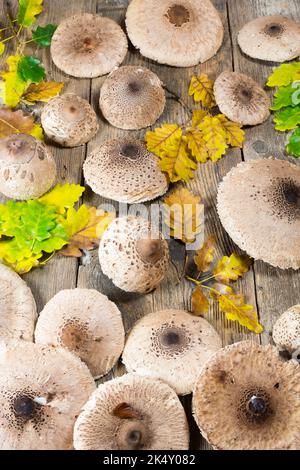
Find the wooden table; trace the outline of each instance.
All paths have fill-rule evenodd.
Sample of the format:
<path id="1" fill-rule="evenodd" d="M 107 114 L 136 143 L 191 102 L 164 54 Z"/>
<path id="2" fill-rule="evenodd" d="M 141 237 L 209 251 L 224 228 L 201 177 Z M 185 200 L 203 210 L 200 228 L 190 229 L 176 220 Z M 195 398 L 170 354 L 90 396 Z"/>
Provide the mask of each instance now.
<path id="1" fill-rule="evenodd" d="M 193 73 L 206 72 L 212 79 L 225 70 L 233 70 L 246 73 L 263 85 L 275 64 L 252 60 L 241 53 L 237 43 L 237 32 L 247 21 L 262 15 L 281 14 L 300 21 L 300 0 L 214 0 L 214 4 L 219 11 L 225 28 L 225 35 L 222 47 L 216 56 L 204 64 L 193 68 L 183 69 L 159 65 L 144 58 L 130 45 L 125 64 L 138 64 L 148 67 L 159 75 L 168 90 L 166 109 L 159 122 L 185 122 L 189 114 L 174 96 L 179 96 L 192 107 L 193 103 L 187 92 L 189 80 Z M 247 301 L 257 306 L 260 319 L 266 330 L 259 336 L 251 333 L 237 324 L 226 320 L 216 306 L 212 306 L 207 317 L 222 336 L 224 345 L 250 338 L 264 344 L 269 342 L 273 324 L 278 316 L 289 307 L 300 302 L 300 272 L 275 269 L 261 262 L 255 262 L 253 269 L 238 284 L 239 289 L 247 295 Z M 187 185 L 196 194 L 200 194 L 205 204 L 206 232 L 216 237 L 219 255 L 228 254 L 238 249 L 223 230 L 216 212 L 216 195 L 218 184 L 230 169 L 242 160 L 266 158 L 272 155 L 299 164 L 296 159 L 284 155 L 284 135 L 274 131 L 271 117 L 266 123 L 246 130 L 246 142 L 243 150 L 232 150 L 217 164 L 207 163 L 199 167 L 196 178 Z M 57 80 L 66 82 L 65 92 L 73 92 L 91 101 L 99 117 L 100 130 L 94 139 L 86 146 L 70 149 L 52 148 L 58 165 L 58 179 L 60 183 L 72 182 L 82 183 L 82 164 L 87 154 L 106 139 L 131 135 L 142 138 L 144 130 L 130 133 L 112 127 L 102 118 L 98 104 L 99 92 L 105 77 L 94 79 L 74 79 L 59 71 L 52 62 L 48 50 L 42 50 L 40 54 L 50 76 Z M 100 273 L 97 250 L 84 260 L 56 257 L 44 267 L 33 271 L 24 277 L 34 294 L 40 311 L 46 302 L 59 290 L 77 287 L 95 288 L 103 292 L 103 278 Z M 156 291 L 148 295 L 119 303 L 127 331 L 135 321 L 146 313 L 165 308 L 176 308 L 189 309 L 192 286 L 186 281 L 177 284 L 176 269 L 171 265 L 167 278 Z M 57 23 L 74 13 L 89 12 L 111 17 L 123 26 L 128 0 L 44 0 L 44 12 L 39 16 L 38 24 Z M 186 407 L 191 429 L 191 449 L 208 449 L 208 445 L 201 437 L 191 416 L 190 407 L 190 397 L 184 397 L 182 401 Z M 1 23 L 5 23 L 6 13 L 14 15 L 16 0 L 3 0 L 0 6 Z M 103 200 L 87 187 L 82 202 L 98 206 Z M 173 253 L 174 262 L 182 269 L 183 252 L 178 243 Z M 105 380 L 123 372 L 120 365 Z"/>

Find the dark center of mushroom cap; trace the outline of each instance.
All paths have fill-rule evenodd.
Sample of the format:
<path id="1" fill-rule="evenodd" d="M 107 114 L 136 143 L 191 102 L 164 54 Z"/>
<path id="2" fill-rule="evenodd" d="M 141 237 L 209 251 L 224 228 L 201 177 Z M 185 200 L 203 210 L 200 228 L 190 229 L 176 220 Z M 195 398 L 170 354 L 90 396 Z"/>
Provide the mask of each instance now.
<path id="1" fill-rule="evenodd" d="M 253 91 L 250 87 L 245 84 L 238 84 L 234 91 L 235 99 L 239 102 L 245 105 L 249 104 L 253 97 Z"/>
<path id="2" fill-rule="evenodd" d="M 177 333 L 179 332 L 173 331 L 172 330 L 167 332 L 166 333 L 162 338 L 162 341 L 166 343 L 165 344 L 169 346 L 179 344 L 180 342 L 180 335 Z"/>
<path id="3" fill-rule="evenodd" d="M 85 37 L 83 40 L 83 46 L 86 51 L 90 51 L 90 50 L 94 49 L 95 45 L 95 44 L 94 40 L 90 37 Z"/>
<path id="4" fill-rule="evenodd" d="M 266 411 L 267 407 L 267 403 L 264 398 L 254 395 L 249 399 L 249 400 L 247 404 L 249 411 L 254 415 L 259 416 L 263 415 Z"/>
<path id="5" fill-rule="evenodd" d="M 84 116 L 84 111 L 76 102 L 68 101 L 67 102 L 63 104 L 61 111 L 63 118 L 67 120 L 67 121 L 71 121 L 75 122 L 81 120 Z"/>
<path id="6" fill-rule="evenodd" d="M 145 238 L 137 240 L 136 245 L 136 249 L 141 259 L 146 263 L 155 264 L 163 257 L 164 253 L 164 245 L 162 240 L 158 239 Z"/>
<path id="7" fill-rule="evenodd" d="M 35 141 L 28 136 L 15 134 L 6 139 L 3 139 L 0 143 L 0 160 L 4 161 L 7 163 L 26 163 L 30 161 L 34 157 L 36 148 L 37 146 Z"/>
<path id="8" fill-rule="evenodd" d="M 138 420 L 124 420 L 119 426 L 116 435 L 117 443 L 119 449 L 126 450 L 136 450 L 144 448 L 146 443 L 150 444 L 149 443 L 149 433 L 146 425 L 144 421 Z"/>
<path id="9" fill-rule="evenodd" d="M 87 325 L 82 325 L 76 322 L 70 322 L 65 324 L 62 329 L 60 336 L 60 340 L 63 346 L 72 351 L 77 351 L 81 350 L 84 346 L 86 342 L 87 338 Z"/>
<path id="10" fill-rule="evenodd" d="M 128 142 L 122 145 L 120 150 L 120 154 L 123 156 L 134 160 L 139 158 L 140 154 L 140 149 L 138 145 L 137 144 Z"/>
<path id="11" fill-rule="evenodd" d="M 272 184 L 270 190 L 265 193 L 264 196 L 272 205 L 274 215 L 281 219 L 285 219 L 289 222 L 292 222 L 300 218 L 300 185 L 291 178 L 281 178 L 275 180 Z"/>
<path id="12" fill-rule="evenodd" d="M 172 24 L 176 27 L 180 27 L 186 23 L 188 23 L 190 19 L 190 13 L 188 9 L 184 6 L 180 4 L 174 4 L 168 8 L 168 10 L 165 16 L 169 21 Z"/>
<path id="13" fill-rule="evenodd" d="M 137 80 L 130 80 L 128 84 L 128 88 L 131 93 L 136 94 L 140 92 L 142 88 L 142 84 Z"/>
<path id="14" fill-rule="evenodd" d="M 264 33 L 270 37 L 280 37 L 284 31 L 284 28 L 282 24 L 277 23 L 273 23 L 267 25 L 264 30 Z"/>
<path id="15" fill-rule="evenodd" d="M 251 425 L 260 425 L 266 422 L 274 413 L 271 404 L 270 398 L 268 394 L 265 390 L 252 388 L 254 389 L 246 390 L 241 394 L 240 402 L 238 408 L 238 413 L 240 418 L 245 422 Z"/>
<path id="16" fill-rule="evenodd" d="M 180 326 L 176 325 L 174 321 L 170 321 L 172 322 L 164 323 L 159 327 L 153 328 L 150 334 L 151 345 L 151 349 L 158 357 L 161 356 L 173 358 L 185 352 L 189 347 L 192 340 L 189 332 L 188 332 L 183 324 Z"/>
<path id="17" fill-rule="evenodd" d="M 15 416 L 20 417 L 27 419 L 29 419 L 33 416 L 37 404 L 33 401 L 33 399 L 28 396 L 23 395 L 25 396 L 19 396 L 14 400 L 13 405 L 13 409 Z"/>

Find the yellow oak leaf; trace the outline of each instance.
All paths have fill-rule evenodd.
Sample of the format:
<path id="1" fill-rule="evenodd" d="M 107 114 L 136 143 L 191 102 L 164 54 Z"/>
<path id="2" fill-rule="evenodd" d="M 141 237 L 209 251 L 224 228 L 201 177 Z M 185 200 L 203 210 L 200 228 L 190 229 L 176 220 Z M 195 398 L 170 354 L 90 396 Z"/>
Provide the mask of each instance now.
<path id="1" fill-rule="evenodd" d="M 203 132 L 203 138 L 206 143 L 206 148 L 210 159 L 214 162 L 218 161 L 225 153 L 228 146 L 226 142 L 226 133 L 218 118 L 211 116 L 206 116 L 203 120 L 197 127 Z"/>
<path id="2" fill-rule="evenodd" d="M 242 148 L 245 138 L 245 133 L 241 127 L 241 125 L 237 123 L 233 122 L 226 118 L 223 114 L 220 114 L 215 117 L 217 117 L 226 133 L 226 140 L 227 144 L 233 147 L 235 147 Z"/>
<path id="3" fill-rule="evenodd" d="M 202 289 L 201 286 L 197 286 L 194 290 L 192 294 L 191 300 L 192 312 L 195 315 L 200 316 L 208 312 L 209 308 L 209 302 Z"/>
<path id="4" fill-rule="evenodd" d="M 8 66 L 8 71 L 2 72 L 0 74 L 2 80 L 0 88 L 0 97 L 5 105 L 12 107 L 15 107 L 19 102 L 21 97 L 24 93 L 28 85 L 28 83 L 22 79 L 18 73 L 18 65 L 22 57 L 18 55 L 14 56 L 12 55 L 5 61 Z"/>
<path id="5" fill-rule="evenodd" d="M 197 109 L 193 111 L 192 118 L 192 126 L 195 127 L 196 127 L 203 121 L 204 117 L 208 116 L 210 114 L 206 111 L 201 109 Z"/>
<path id="6" fill-rule="evenodd" d="M 240 256 L 233 253 L 230 257 L 224 256 L 218 263 L 216 267 L 213 272 L 214 276 L 215 276 L 216 280 L 226 283 L 230 281 L 235 281 L 245 273 L 248 272 L 251 265 L 251 259 L 247 256 Z"/>
<path id="7" fill-rule="evenodd" d="M 214 259 L 216 250 L 215 245 L 215 239 L 213 236 L 209 236 L 205 241 L 201 249 L 199 249 L 196 253 L 194 257 L 194 261 L 200 273 L 201 272 L 205 272 L 209 271 L 211 264 Z"/>
<path id="8" fill-rule="evenodd" d="M 57 207 L 58 213 L 64 213 L 66 209 L 73 207 L 75 203 L 79 201 L 80 198 L 85 190 L 85 188 L 77 184 L 67 184 L 61 185 L 59 184 L 54 187 L 51 191 L 39 198 L 39 200 L 41 203 Z"/>
<path id="9" fill-rule="evenodd" d="M 3 138 L 9 135 L 17 133 L 24 133 L 29 134 L 43 141 L 43 131 L 40 125 L 35 123 L 33 117 L 29 115 L 25 115 L 22 110 L 14 111 L 6 107 L 2 106 L 0 109 L 0 138 Z"/>
<path id="10" fill-rule="evenodd" d="M 194 75 L 191 79 L 189 89 L 189 95 L 194 97 L 194 101 L 201 102 L 204 107 L 209 108 L 216 106 L 216 104 L 213 89 L 213 81 L 209 79 L 207 75 L 203 73 L 198 76 Z"/>
<path id="11" fill-rule="evenodd" d="M 191 159 L 189 154 L 186 136 L 182 136 L 182 131 L 180 130 L 181 134 L 178 138 L 170 140 L 164 147 L 162 151 L 160 156 L 160 160 L 159 164 L 162 171 L 167 173 L 171 182 L 176 182 L 181 180 L 186 181 L 194 177 L 194 172 L 197 167 L 197 165 L 194 160 Z"/>
<path id="12" fill-rule="evenodd" d="M 198 161 L 201 163 L 205 163 L 209 158 L 209 155 L 207 151 L 206 141 L 204 139 L 203 134 L 201 130 L 193 127 L 188 129 L 186 134 L 187 142 L 188 147 L 191 152 L 192 156 Z"/>
<path id="13" fill-rule="evenodd" d="M 38 102 L 47 102 L 51 99 L 59 94 L 65 84 L 63 83 L 52 81 L 43 81 L 39 83 L 33 83 L 29 85 L 22 97 L 22 101 L 30 104 Z"/>
<path id="14" fill-rule="evenodd" d="M 203 208 L 200 197 L 193 194 L 186 188 L 179 188 L 171 193 L 169 196 L 164 199 L 165 224 L 170 228 L 170 235 L 177 239 L 181 240 L 185 243 L 192 243 L 195 239 L 197 235 L 201 230 L 202 217 L 203 213 Z"/>
<path id="15" fill-rule="evenodd" d="M 174 124 L 165 124 L 160 127 L 155 129 L 154 131 L 150 131 L 146 132 L 145 137 L 146 142 L 148 151 L 153 153 L 158 156 L 161 156 L 162 152 L 165 148 L 165 146 L 171 143 L 175 140 L 182 136 L 182 130 L 178 125 Z"/>

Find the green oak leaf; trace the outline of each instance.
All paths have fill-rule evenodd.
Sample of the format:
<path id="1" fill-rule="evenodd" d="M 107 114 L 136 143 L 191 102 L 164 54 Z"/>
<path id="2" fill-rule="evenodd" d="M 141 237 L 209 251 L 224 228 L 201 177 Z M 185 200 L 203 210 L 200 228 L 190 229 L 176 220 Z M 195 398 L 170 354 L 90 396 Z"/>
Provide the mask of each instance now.
<path id="1" fill-rule="evenodd" d="M 282 110 L 277 112 L 274 117 L 275 129 L 279 131 L 285 131 L 295 129 L 299 124 L 300 126 L 300 105 L 298 105 L 294 107 L 290 106 Z"/>
<path id="2" fill-rule="evenodd" d="M 46 74 L 45 70 L 38 58 L 31 56 L 23 56 L 20 60 L 18 64 L 18 74 L 25 82 L 30 81 L 28 82 L 39 83 L 45 78 Z"/>
<path id="3" fill-rule="evenodd" d="M 12 237 L 15 235 L 15 231 L 19 228 L 20 224 L 20 218 L 27 203 L 21 201 L 15 202 L 17 201 L 10 200 L 5 204 L 0 204 L 0 234 L 8 237 Z"/>
<path id="4" fill-rule="evenodd" d="M 300 127 L 298 127 L 291 135 L 289 138 L 289 139 L 288 143 L 286 147 L 286 151 L 290 154 L 296 157 L 300 157 Z"/>
<path id="5" fill-rule="evenodd" d="M 294 81 L 300 79 L 300 62 L 291 62 L 293 63 L 284 64 L 280 65 L 269 77 L 266 84 L 270 87 L 282 86 L 286 86 L 290 85 Z"/>
<path id="6" fill-rule="evenodd" d="M 36 16 L 42 12 L 43 8 L 42 3 L 43 5 L 43 0 L 19 0 L 19 8 L 17 16 L 17 21 L 19 25 L 27 28 L 28 27 L 32 25 L 36 20 Z"/>
<path id="7" fill-rule="evenodd" d="M 52 37 L 57 27 L 57 25 L 52 24 L 48 24 L 44 27 L 37 26 L 36 30 L 32 31 L 32 41 L 44 47 L 49 47 L 51 43 Z"/>
<path id="8" fill-rule="evenodd" d="M 276 111 L 283 108 L 283 107 L 294 106 L 298 104 L 294 99 L 297 93 L 297 91 L 299 95 L 300 87 L 300 82 L 294 82 L 294 83 L 286 87 L 280 87 L 274 95 L 275 97 L 273 104 L 270 109 L 274 111 Z"/>

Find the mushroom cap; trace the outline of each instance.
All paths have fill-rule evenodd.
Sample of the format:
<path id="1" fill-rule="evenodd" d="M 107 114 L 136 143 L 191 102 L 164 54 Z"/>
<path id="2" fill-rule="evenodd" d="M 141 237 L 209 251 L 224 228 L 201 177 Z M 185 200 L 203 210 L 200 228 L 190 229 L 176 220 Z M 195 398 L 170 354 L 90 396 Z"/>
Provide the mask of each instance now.
<path id="1" fill-rule="evenodd" d="M 286 161 L 273 159 L 260 159 L 240 163 L 226 175 L 219 187 L 217 208 L 222 223 L 225 229 L 236 244 L 253 258 L 262 260 L 276 267 L 284 269 L 293 268 L 297 270 L 300 266 L 299 241 L 300 237 L 300 168 Z"/>
<path id="2" fill-rule="evenodd" d="M 104 117 L 110 124 L 118 128 L 123 129 L 132 130 L 144 128 L 150 126 L 156 122 L 163 112 L 166 100 L 165 95 L 161 82 L 157 75 L 148 69 L 140 66 L 122 66 L 110 74 L 104 82 L 100 92 L 100 97 L 99 104 Z"/>
<path id="3" fill-rule="evenodd" d="M 66 450 L 72 448 L 72 436 L 74 423 L 82 407 L 96 387 L 87 367 L 75 356 L 63 348 L 55 348 L 22 341 L 15 341 L 6 346 L 1 342 L 0 349 L 0 450 Z"/>
<path id="4" fill-rule="evenodd" d="M 168 269 L 169 259 L 169 250 L 168 245 L 161 233 L 151 235 L 151 227 L 148 221 L 140 217 L 129 216 L 117 218 L 112 222 L 104 233 L 101 239 L 99 249 L 99 259 L 102 271 L 112 281 L 114 285 L 127 292 L 148 293 L 155 289 L 164 278 Z"/>
<path id="5" fill-rule="evenodd" d="M 227 116 L 231 120 L 239 123 L 243 125 L 256 125 L 263 122 L 269 117 L 270 113 L 269 109 L 271 105 L 269 98 L 265 91 L 251 78 L 243 74 L 235 72 L 222 72 L 216 80 L 214 86 L 214 90 L 216 102 L 221 112 Z"/>
<path id="6" fill-rule="evenodd" d="M 33 341 L 34 327 L 37 316 L 35 300 L 30 289 L 17 273 L 0 263 L 0 341 L 8 341 L 14 339 L 18 340 Z"/>
<path id="7" fill-rule="evenodd" d="M 295 305 L 282 314 L 275 323 L 273 329 L 273 339 L 275 343 L 281 350 L 285 350 L 292 353 L 300 348 L 300 305 Z"/>
<path id="8" fill-rule="evenodd" d="M 107 74 L 123 62 L 128 48 L 127 37 L 119 25 L 113 19 L 87 13 L 81 14 L 69 17 L 61 22 L 54 34 L 51 43 L 51 52 L 52 60 L 58 68 L 69 75 L 76 77 L 81 77 L 92 78 Z"/>
<path id="9" fill-rule="evenodd" d="M 156 450 L 160 449 L 169 450 L 187 450 L 189 445 L 189 434 L 187 422 L 184 410 L 174 391 L 166 384 L 154 379 L 130 374 L 123 376 L 100 385 L 85 405 L 75 424 L 74 433 L 74 447 L 79 450 Z"/>
<path id="10" fill-rule="evenodd" d="M 30 135 L 20 133 L 18 134 L 12 134 L 0 140 L 0 191 L 6 196 L 10 198 L 22 200 L 30 199 L 39 197 L 48 191 L 54 184 L 56 177 L 56 166 L 55 161 L 49 149 L 39 140 Z"/>
<path id="11" fill-rule="evenodd" d="M 146 0 L 132 0 L 129 5 L 126 16 L 127 33 L 133 45 L 139 49 L 142 55 L 160 63 L 181 67 L 193 66 L 206 61 L 216 54 L 222 43 L 224 31 L 219 14 L 210 0 L 154 0 L 150 2 Z"/>
<path id="12" fill-rule="evenodd" d="M 194 316 L 184 311 L 178 310 L 164 310 L 148 314 L 135 324 L 128 337 L 125 346 L 122 359 L 127 371 L 136 373 L 142 376 L 150 376 L 164 381 L 180 395 L 191 393 L 194 387 L 196 378 L 204 364 L 216 351 L 222 347 L 222 342 L 220 337 L 213 327 L 203 318 Z"/>
<path id="13" fill-rule="evenodd" d="M 216 448 L 222 450 L 277 450 L 300 449 L 300 367 L 291 361 L 287 362 L 280 361 L 277 349 L 270 345 L 264 346 L 248 341 L 243 341 L 232 345 L 218 351 L 207 363 L 202 370 L 197 380 L 193 395 L 193 407 L 194 417 L 204 437 Z"/>
<path id="14" fill-rule="evenodd" d="M 64 347 L 78 356 L 89 368 L 93 377 L 98 378 L 106 374 L 115 364 L 123 351 L 125 335 L 121 314 L 117 306 L 104 295 L 93 289 L 85 289 L 78 288 L 74 289 L 63 290 L 56 294 L 46 305 L 40 314 L 35 331 L 35 343 L 46 344 Z"/>
<path id="15" fill-rule="evenodd" d="M 91 153 L 86 160 L 83 167 L 85 179 L 94 192 L 106 198 L 128 203 L 136 203 L 151 200 L 165 193 L 168 188 L 168 182 L 164 173 L 160 170 L 157 157 L 153 154 L 147 151 L 144 142 L 132 138 L 124 140 L 110 140 L 105 142 Z"/>
<path id="16" fill-rule="evenodd" d="M 74 147 L 82 145 L 86 143 L 92 139 L 98 130 L 98 120 L 95 112 L 88 101 L 74 94 L 70 93 L 54 97 L 43 108 L 41 116 L 41 123 L 46 134 L 50 139 L 64 147 Z"/>
<path id="17" fill-rule="evenodd" d="M 250 57 L 266 61 L 281 62 L 292 60 L 300 55 L 300 25 L 288 18 L 278 15 L 273 16 L 265 16 L 254 19 L 243 26 L 238 35 L 238 43 L 242 51 Z"/>

